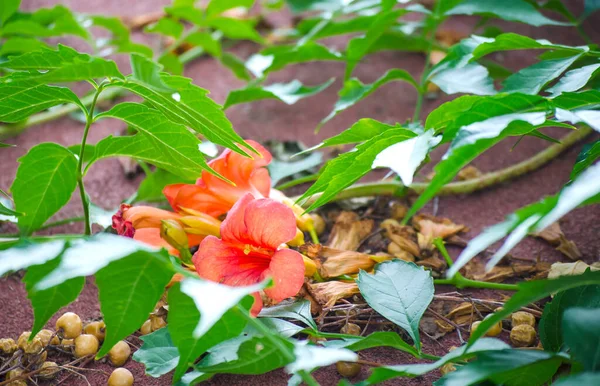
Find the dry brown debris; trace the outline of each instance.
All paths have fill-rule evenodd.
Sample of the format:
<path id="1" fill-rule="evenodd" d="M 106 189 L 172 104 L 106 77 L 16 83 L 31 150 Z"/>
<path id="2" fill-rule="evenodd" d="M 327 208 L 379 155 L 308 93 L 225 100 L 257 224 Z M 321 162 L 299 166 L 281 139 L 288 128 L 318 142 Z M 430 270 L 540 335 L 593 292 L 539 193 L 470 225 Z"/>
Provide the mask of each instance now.
<path id="1" fill-rule="evenodd" d="M 332 278 L 344 275 L 349 275 L 358 273 L 361 269 L 368 271 L 375 267 L 376 261 L 371 256 L 363 253 L 353 251 L 343 250 L 332 248 L 318 244 L 313 244 L 307 243 L 299 248 L 300 252 L 315 261 L 317 265 L 317 269 L 322 278 Z"/>
<path id="2" fill-rule="evenodd" d="M 468 228 L 460 224 L 456 224 L 447 218 L 440 218 L 425 214 L 415 215 L 412 222 L 414 226 L 418 231 L 417 238 L 422 257 L 428 257 L 432 255 L 435 248 L 432 241 L 437 238 L 445 239 L 468 230 Z"/>
<path id="3" fill-rule="evenodd" d="M 325 308 L 331 308 L 338 300 L 342 299 L 349 298 L 360 293 L 357 283 L 349 283 L 337 281 L 331 281 L 327 282 L 308 284 L 307 287 L 308 291 L 321 306 Z"/>
<path id="4" fill-rule="evenodd" d="M 572 241 L 567 239 L 560 227 L 559 223 L 555 222 L 543 230 L 537 233 L 532 234 L 535 236 L 543 239 L 553 246 L 560 252 L 573 261 L 577 260 L 581 258 L 581 254 L 575 243 Z"/>
<path id="5" fill-rule="evenodd" d="M 418 246 L 416 233 L 412 227 L 402 225 L 397 221 L 393 219 L 386 219 L 381 223 L 381 227 L 385 230 L 385 236 L 390 240 L 396 244 L 403 250 L 418 258 L 421 257 L 419 246 Z"/>
<path id="6" fill-rule="evenodd" d="M 356 251 L 358 248 L 362 240 L 372 233 L 374 226 L 374 221 L 371 219 L 360 219 L 357 213 L 347 211 L 342 211 L 336 219 L 330 234 L 327 244 L 327 246 L 336 249 L 350 251 Z"/>

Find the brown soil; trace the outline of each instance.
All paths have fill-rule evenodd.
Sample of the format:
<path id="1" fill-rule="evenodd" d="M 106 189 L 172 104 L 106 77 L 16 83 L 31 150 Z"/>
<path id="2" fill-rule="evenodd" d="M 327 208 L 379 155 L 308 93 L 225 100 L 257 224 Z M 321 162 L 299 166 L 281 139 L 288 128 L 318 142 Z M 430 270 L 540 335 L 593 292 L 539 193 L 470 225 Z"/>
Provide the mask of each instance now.
<path id="1" fill-rule="evenodd" d="M 348 127 L 360 118 L 369 117 L 386 122 L 403 122 L 412 116 L 415 99 L 415 91 L 407 84 L 393 83 L 380 88 L 373 96 L 330 121 L 317 136 L 312 133 L 319 120 L 328 114 L 337 98 L 336 92 L 340 88 L 343 65 L 339 63 L 313 63 L 296 65 L 272 75 L 270 82 L 298 79 L 309 85 L 319 84 L 333 77 L 338 78 L 333 86 L 320 94 L 291 106 L 276 101 L 267 101 L 235 106 L 227 112 L 237 131 L 244 137 L 259 140 L 300 140 L 311 146 Z M 514 210 L 547 195 L 556 193 L 567 180 L 574 161 L 581 147 L 580 143 L 540 170 L 505 184 L 466 196 L 444 197 L 437 200 L 437 214 L 470 226 L 470 231 L 464 236 L 468 239 L 480 233 L 484 227 L 497 223 Z M 2 150 L 0 154 L 0 188 L 8 189 L 15 175 L 18 158 L 38 142 L 51 141 L 70 146 L 80 141 L 83 125 L 72 119 L 65 118 L 30 129 L 18 137 L 5 141 L 18 146 Z M 127 180 L 117 160 L 106 160 L 93 167 L 85 181 L 92 201 L 106 208 L 113 208 L 135 191 L 141 179 Z M 14 275 L 0 279 L 0 337 L 17 337 L 24 330 L 30 329 L 33 317 L 25 290 L 18 277 Z M 600 217 L 600 205 L 574 210 L 560 222 L 566 235 L 576 243 L 588 263 L 600 259 L 600 241 L 597 224 Z M 151 12 L 171 2 L 166 0 L 147 2 L 127 2 L 127 9 L 123 10 L 123 1 L 109 0 L 91 2 L 44 0 L 23 0 L 23 7 L 30 9 L 61 3 L 79 12 L 129 15 Z M 223 102 L 228 92 L 244 85 L 213 60 L 200 59 L 186 67 L 186 75 L 194 79 L 195 83 L 210 90 L 215 101 Z M 423 55 L 396 52 L 372 55 L 357 67 L 355 75 L 364 82 L 371 82 L 390 68 L 404 68 L 418 77 L 423 64 Z M 483 171 L 496 170 L 525 159 L 546 146 L 540 139 L 525 139 L 511 152 L 512 141 L 505 141 L 475 161 L 474 165 Z M 498 23 L 502 28 L 538 38 L 545 37 L 556 43 L 582 44 L 575 33 L 557 27 L 537 29 L 521 25 Z M 289 376 L 281 370 L 254 377 L 219 375 L 208 383 L 216 385 L 285 385 Z M 100 317 L 96 288 L 91 278 L 79 298 L 63 310 L 77 312 L 84 320 Z M 564 259 L 559 253 L 538 240 L 526 239 L 513 250 L 516 257 L 554 261 Z M 362 353 L 364 359 L 389 364 L 409 363 L 415 360 L 409 356 L 390 349 L 373 349 Z M 448 347 L 459 344 L 456 334 L 452 332 L 437 343 L 424 337 L 424 351 L 436 355 L 445 355 Z M 133 372 L 138 385 L 170 385 L 170 376 L 157 379 L 144 376 L 143 366 L 130 360 L 125 366 Z M 93 127 L 89 140 L 91 144 L 109 134 L 118 134 L 125 126 L 113 121 L 101 121 Z M 519 69 L 532 61 L 530 51 L 504 55 L 505 65 Z M 316 372 L 317 380 L 324 385 L 336 385 L 340 378 L 334 367 L 327 367 Z M 437 378 L 435 373 L 411 380 L 403 379 L 389 382 L 390 385 L 429 385 Z M 443 27 L 467 33 L 471 30 L 473 19 L 457 18 Z M 54 219 L 61 219 L 80 214 L 80 201 L 75 197 Z M 94 371 L 85 373 L 91 385 L 104 385 L 108 375 Z M 245 58 L 256 48 L 250 44 L 241 44 L 235 48 L 236 54 Z M 445 97 L 426 101 L 424 108 L 425 114 L 450 98 Z M 80 232 L 81 223 L 55 229 L 54 232 Z M 498 298 L 501 294 L 482 291 L 472 291 L 476 296 Z M 85 381 L 72 376 L 64 385 L 86 385 Z M 92 367 L 110 374 L 111 366 L 98 362 Z M 344 49 L 344 39 L 333 39 L 330 43 L 339 49 Z M 287 17 L 270 17 L 277 25 L 286 22 Z M 364 368 L 353 381 L 364 379 L 369 373 Z M 598 42 L 600 29 L 588 28 Z M 13 228 L 0 226 L 2 233 L 13 232 Z M 454 289 L 439 287 L 437 292 L 446 292 Z M 424 211 L 430 213 L 434 209 L 431 203 Z M 125 66 L 126 58 L 120 57 L 119 64 Z M 47 325 L 54 326 L 55 317 Z M 562 131 L 555 131 L 554 135 L 562 135 Z M 431 169 L 424 168 L 423 176 Z M 131 338 L 136 346 L 141 343 Z M 459 250 L 450 250 L 455 256 Z"/>

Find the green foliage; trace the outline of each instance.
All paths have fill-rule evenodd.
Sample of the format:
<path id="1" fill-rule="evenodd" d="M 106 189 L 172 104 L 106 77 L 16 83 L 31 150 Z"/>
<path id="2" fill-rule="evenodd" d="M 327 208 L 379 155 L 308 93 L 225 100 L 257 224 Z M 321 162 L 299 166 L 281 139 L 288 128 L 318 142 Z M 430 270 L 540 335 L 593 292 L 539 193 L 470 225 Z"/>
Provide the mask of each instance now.
<path id="1" fill-rule="evenodd" d="M 284 318 L 298 321 L 315 330 L 317 330 L 317 326 L 311 315 L 310 308 L 310 301 L 306 300 L 292 303 L 284 303 L 271 307 L 262 309 L 259 315 L 260 317 L 273 318 Z"/>
<path id="2" fill-rule="evenodd" d="M 362 295 L 371 307 L 385 317 L 398 325 L 410 335 L 416 348 L 420 351 L 421 345 L 419 337 L 419 322 L 426 309 L 433 298 L 434 289 L 433 280 L 428 272 L 414 264 L 398 260 L 385 262 L 376 266 L 374 274 L 368 274 L 363 271 L 360 272 L 357 282 Z"/>
<path id="3" fill-rule="evenodd" d="M 583 364 L 584 370 L 596 372 L 600 369 L 600 308 L 596 307 L 592 309 L 574 307 L 565 311 L 562 320 L 562 328 L 565 344 L 570 348 L 572 356 Z"/>
<path id="4" fill-rule="evenodd" d="M 132 358 L 136 361 L 145 364 L 146 374 L 154 377 L 158 377 L 167 373 L 175 369 L 179 360 L 179 353 L 177 349 L 174 345 L 170 336 L 167 328 L 162 328 L 147 335 L 141 336 L 140 339 L 144 342 L 140 348 L 134 353 Z"/>

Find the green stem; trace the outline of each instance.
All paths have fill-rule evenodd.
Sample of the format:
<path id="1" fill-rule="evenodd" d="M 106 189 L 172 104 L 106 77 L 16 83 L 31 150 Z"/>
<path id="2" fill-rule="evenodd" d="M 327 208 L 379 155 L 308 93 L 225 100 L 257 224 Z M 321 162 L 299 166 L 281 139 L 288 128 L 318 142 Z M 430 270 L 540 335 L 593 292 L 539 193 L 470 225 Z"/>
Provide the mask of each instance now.
<path id="1" fill-rule="evenodd" d="M 312 174 L 307 176 L 301 177 L 285 183 L 283 183 L 275 187 L 276 189 L 281 190 L 287 189 L 294 186 L 309 182 L 313 182 L 317 180 L 319 176 L 319 174 Z"/>
<path id="2" fill-rule="evenodd" d="M 94 112 L 97 101 L 104 88 L 104 84 L 102 84 L 97 88 L 88 110 L 86 113 L 86 123 L 81 143 L 77 171 L 77 180 L 84 213 L 85 226 L 84 231 L 85 235 L 91 235 L 91 226 L 89 208 L 89 201 L 85 189 L 83 179 L 83 169 L 84 153 L 87 139 L 91 125 L 94 120 Z"/>
<path id="3" fill-rule="evenodd" d="M 465 288 L 484 288 L 501 290 L 512 291 L 517 291 L 518 289 L 517 285 L 513 284 L 508 284 L 487 282 L 468 279 L 458 272 L 450 279 L 435 279 L 433 284 L 444 285 L 452 285 L 460 289 Z M 449 267 L 453 265 L 453 262 L 441 238 L 436 238 L 433 242 L 446 261 Z"/>
<path id="4" fill-rule="evenodd" d="M 313 227 L 308 230 L 310 231 L 308 231 L 311 237 L 312 242 L 315 244 L 320 244 L 320 242 L 317 234 L 314 228 L 315 227 Z"/>
<path id="5" fill-rule="evenodd" d="M 248 311 L 239 306 L 238 307 L 238 311 L 245 316 L 249 324 L 255 328 L 278 349 L 283 357 L 289 362 L 293 362 L 295 358 L 294 354 L 286 347 L 278 337 L 274 336 L 271 330 L 270 330 L 261 322 L 257 319 L 249 315 Z M 319 386 L 319 384 L 310 373 L 303 370 L 297 373 L 308 386 Z"/>
<path id="6" fill-rule="evenodd" d="M 572 132 L 561 139 L 561 143 L 552 145 L 528 159 L 504 169 L 484 174 L 480 177 L 464 181 L 448 183 L 439 190 L 438 195 L 447 195 L 471 193 L 480 190 L 499 184 L 533 171 L 541 167 L 590 134 L 593 130 L 585 126 Z M 405 187 L 400 181 L 385 181 L 381 182 L 356 184 L 344 190 L 330 201 L 335 201 L 358 197 L 381 196 L 396 196 L 402 194 L 406 188 L 416 194 L 422 194 L 430 183 L 414 183 L 409 187 Z M 312 196 L 301 205 L 306 207 L 316 201 L 322 194 L 319 193 Z M 295 201 L 301 197 L 292 197 Z"/>
<path id="7" fill-rule="evenodd" d="M 45 225 L 38 229 L 38 231 L 40 231 L 44 230 L 58 226 L 64 225 L 85 221 L 85 217 L 71 217 L 73 218 L 69 218 L 45 224 Z"/>

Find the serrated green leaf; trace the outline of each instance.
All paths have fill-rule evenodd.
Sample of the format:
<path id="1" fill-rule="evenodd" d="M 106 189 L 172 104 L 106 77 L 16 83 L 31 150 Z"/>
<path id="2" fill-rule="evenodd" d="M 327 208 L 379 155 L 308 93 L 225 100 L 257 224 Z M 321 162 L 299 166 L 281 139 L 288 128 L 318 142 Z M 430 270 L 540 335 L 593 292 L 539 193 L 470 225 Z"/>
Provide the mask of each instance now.
<path id="1" fill-rule="evenodd" d="M 429 46 L 429 42 L 424 38 L 420 36 L 415 36 L 399 31 L 394 30 L 383 33 L 370 47 L 369 52 L 370 53 L 381 51 L 395 51 L 418 52 L 426 52 Z"/>
<path id="2" fill-rule="evenodd" d="M 20 4 L 20 0 L 6 0 L 4 1 L 3 2 L 3 6 L 1 10 L 0 8 L 0 26 L 4 24 L 18 9 Z"/>
<path id="3" fill-rule="evenodd" d="M 458 172 L 480 154 L 508 136 L 525 134 L 535 129 L 535 125 L 543 124 L 546 120 L 546 105 L 541 97 L 520 94 L 510 94 L 491 97 L 483 97 L 473 103 L 467 114 L 460 115 L 444 133 L 444 138 L 452 138 L 451 146 L 442 159 L 435 167 L 435 176 L 427 187 L 410 209 L 404 220 L 406 221 L 425 205 L 447 182 L 451 181 Z M 465 106 L 457 103 L 451 106 L 462 110 Z M 466 100 L 468 105 L 473 100 Z"/>
<path id="4" fill-rule="evenodd" d="M 552 50 L 575 53 L 583 53 L 589 51 L 589 48 L 584 46 L 576 47 L 554 44 L 547 40 L 543 39 L 536 40 L 529 37 L 513 33 L 503 33 L 491 39 L 482 39 L 472 52 L 472 59 L 478 59 L 494 52 L 510 50 L 524 50 L 537 49 Z"/>
<path id="5" fill-rule="evenodd" d="M 203 170 L 211 171 L 199 149 L 200 140 L 183 126 L 169 120 L 161 113 L 141 104 L 125 102 L 116 106 L 107 112 L 99 114 L 95 119 L 108 118 L 117 118 L 136 128 L 139 132 L 133 136 L 115 137 L 108 137 L 100 141 L 96 146 L 96 153 L 93 161 L 112 156 L 123 155 L 143 159 L 184 178 L 200 175 Z"/>
<path id="6" fill-rule="evenodd" d="M 324 140 L 323 142 L 307 151 L 315 150 L 319 148 L 341 145 L 352 144 L 366 141 L 381 134 L 387 130 L 391 130 L 402 127 L 399 125 L 390 125 L 368 118 L 362 118 L 351 126 L 350 128 L 335 136 Z"/>
<path id="7" fill-rule="evenodd" d="M 518 290 L 504 305 L 502 309 L 495 312 L 489 317 L 483 320 L 476 330 L 471 332 L 469 343 L 471 345 L 485 334 L 487 330 L 514 312 L 525 306 L 558 292 L 574 288 L 591 285 L 600 285 L 600 271 L 592 272 L 588 271 L 583 274 L 575 276 L 564 276 L 551 280 L 540 280 L 518 283 Z"/>
<path id="8" fill-rule="evenodd" d="M 0 56 L 6 56 L 26 53 L 27 52 L 36 51 L 40 50 L 44 48 L 49 48 L 49 46 L 44 42 L 34 38 L 15 36 L 6 39 L 0 48 Z"/>
<path id="9" fill-rule="evenodd" d="M 149 256 L 145 253 L 134 253 L 126 257 L 111 263 L 97 272 L 95 276 L 99 294 L 100 306 L 106 326 L 105 339 L 96 357 L 99 358 L 105 355 L 115 344 L 140 328 L 164 293 L 166 287 L 175 272 L 166 256 L 153 255 Z"/>
<path id="10" fill-rule="evenodd" d="M 185 178 L 162 169 L 158 168 L 150 174 L 146 175 L 145 179 L 140 183 L 136 197 L 136 201 L 141 201 L 152 202 L 166 200 L 162 192 L 165 186 L 178 183 L 186 183 L 191 184 L 195 183 L 196 178 L 189 176 Z"/>
<path id="11" fill-rule="evenodd" d="M 68 202 L 77 184 L 76 170 L 77 166 L 77 159 L 69 150 L 57 144 L 51 143 L 42 143 L 30 149 L 28 153 L 19 159 L 20 164 L 11 188 L 15 204 L 15 210 L 23 214 L 18 219 L 19 228 L 23 234 L 30 234 L 41 226 L 54 214 Z"/>
<path id="12" fill-rule="evenodd" d="M 89 16 L 89 19 L 93 25 L 108 30 L 111 34 L 111 38 L 106 41 L 107 42 L 102 41 L 99 48 L 104 48 L 102 53 L 106 53 L 106 47 L 109 46 L 116 48 L 116 52 L 123 53 L 136 53 L 151 58 L 153 53 L 151 48 L 143 44 L 132 42 L 130 35 L 130 31 L 118 17 L 110 17 L 97 15 Z"/>
<path id="13" fill-rule="evenodd" d="M 559 80 L 555 85 L 547 90 L 547 92 L 551 93 L 550 97 L 555 97 L 564 92 L 572 92 L 577 91 L 582 88 L 597 74 L 597 70 L 600 68 L 600 64 L 592 64 L 594 65 L 589 65 L 569 71 L 562 77 Z"/>
<path id="14" fill-rule="evenodd" d="M 504 0 L 501 4 L 494 0 L 464 0 L 452 8 L 445 11 L 445 15 L 480 15 L 485 16 L 492 15 L 505 20 L 519 22 L 539 27 L 545 25 L 549 25 L 566 26 L 571 24 L 553 20 L 546 17 L 542 14 L 532 5 L 526 1 L 522 0 Z"/>
<path id="15" fill-rule="evenodd" d="M 361 271 L 356 281 L 361 293 L 369 305 L 384 317 L 398 325 L 410 335 L 418 352 L 422 348 L 419 336 L 419 322 L 426 309 L 433 298 L 434 291 L 433 280 L 429 272 L 413 264 L 398 260 L 378 264 L 375 268 L 375 272 L 371 274 Z"/>
<path id="16" fill-rule="evenodd" d="M 172 52 L 167 52 L 158 58 L 158 63 L 164 67 L 165 71 L 170 73 L 174 75 L 182 75 L 184 70 L 184 66 L 179 57 Z"/>
<path id="17" fill-rule="evenodd" d="M 565 92 L 553 99 L 552 104 L 557 107 L 565 110 L 590 109 L 594 109 L 600 107 L 600 91 L 596 90 L 587 90 L 585 91 L 576 93 L 572 92 Z"/>
<path id="18" fill-rule="evenodd" d="M 596 141 L 596 142 L 585 145 L 582 149 L 578 156 L 570 176 L 570 179 L 573 180 L 579 176 L 582 172 L 600 158 L 600 141 Z"/>
<path id="19" fill-rule="evenodd" d="M 222 49 L 220 41 L 214 38 L 212 34 L 207 32 L 196 32 L 186 37 L 185 42 L 192 44 L 192 45 L 202 47 L 206 52 L 215 57 L 220 58 L 222 55 Z"/>
<path id="20" fill-rule="evenodd" d="M 276 305 L 272 307 L 264 308 L 260 311 L 259 317 L 264 318 L 285 318 L 299 321 L 306 325 L 314 330 L 317 330 L 317 326 L 312 317 L 310 309 L 310 301 L 305 300 L 289 303 L 284 303 Z"/>
<path id="21" fill-rule="evenodd" d="M 230 69 L 235 76 L 239 79 L 247 81 L 252 80 L 245 66 L 244 62 L 234 55 L 230 53 L 226 52 L 221 54 L 220 59 L 221 64 Z"/>
<path id="22" fill-rule="evenodd" d="M 448 363 L 462 361 L 475 356 L 483 352 L 498 350 L 504 350 L 511 347 L 500 340 L 491 338 L 482 338 L 470 347 L 464 345 L 452 351 L 445 355 L 437 361 L 432 363 L 399 365 L 378 367 L 373 369 L 371 374 L 368 379 L 363 383 L 366 385 L 372 385 L 397 377 L 414 377 L 426 374 Z"/>
<path id="23" fill-rule="evenodd" d="M 596 285 L 591 285 L 570 289 L 559 293 L 555 295 L 551 302 L 547 303 L 544 308 L 543 314 L 540 320 L 538 329 L 540 340 L 545 350 L 549 351 L 558 352 L 564 347 L 563 335 L 573 333 L 569 331 L 562 332 L 562 327 L 563 317 L 567 309 L 574 307 L 585 308 L 600 308 L 600 286 Z"/>
<path id="24" fill-rule="evenodd" d="M 254 21 L 247 19 L 238 19 L 219 16 L 211 18 L 206 21 L 206 24 L 222 32 L 224 36 L 231 39 L 248 40 L 260 43 L 265 43 L 263 38 L 254 27 Z"/>
<path id="25" fill-rule="evenodd" d="M 316 167 L 324 161 L 321 153 L 314 153 L 296 161 L 285 162 L 283 161 L 274 160 L 267 166 L 271 179 L 271 186 L 274 187 L 283 179 Z"/>
<path id="26" fill-rule="evenodd" d="M 77 96 L 69 88 L 41 84 L 36 81 L 16 81 L 10 82 L 0 83 L 0 101 L 0 122 L 7 122 L 12 123 L 21 121 L 33 114 L 64 103 L 71 103 L 75 104 L 85 111 L 85 108 Z M 19 75 L 13 78 L 18 79 Z"/>
<path id="27" fill-rule="evenodd" d="M 373 163 L 378 154 L 385 149 L 394 144 L 407 140 L 416 136 L 415 133 L 404 128 L 396 128 L 392 130 L 388 130 L 377 136 L 357 146 L 355 151 L 345 153 L 326 163 L 322 169 L 318 179 L 302 196 L 299 201 L 305 200 L 318 193 L 322 194 L 305 210 L 310 211 L 327 202 L 333 198 L 341 191 L 355 182 L 372 170 Z"/>
<path id="28" fill-rule="evenodd" d="M 163 17 L 156 22 L 150 25 L 145 28 L 145 32 L 152 33 L 156 33 L 176 38 L 180 37 L 184 30 L 184 26 L 180 23 L 174 20 L 169 17 Z"/>
<path id="29" fill-rule="evenodd" d="M 332 84 L 334 80 L 333 78 L 328 81 L 320 85 L 314 86 L 305 86 L 299 80 L 294 80 L 288 83 L 276 83 L 266 86 L 253 86 L 246 88 L 231 91 L 228 95 L 227 99 L 224 105 L 225 110 L 232 105 L 246 103 L 258 100 L 267 99 L 276 99 L 289 105 L 295 104 L 299 100 L 319 93 L 324 90 Z"/>
<path id="30" fill-rule="evenodd" d="M 208 91 L 192 84 L 189 78 L 162 74 L 160 79 L 169 87 L 174 89 L 175 93 L 161 93 L 143 82 L 131 82 L 117 83 L 122 87 L 142 97 L 158 110 L 162 111 L 165 116 L 172 121 L 189 127 L 205 136 L 208 140 L 231 149 L 243 155 L 248 155 L 235 145 L 239 144 L 251 148 L 233 129 L 231 123 L 225 115 L 221 107 L 207 96 Z"/>
<path id="31" fill-rule="evenodd" d="M 394 24 L 399 17 L 407 12 L 405 9 L 397 9 L 378 14 L 376 19 L 372 21 L 365 35 L 360 37 L 356 37 L 350 40 L 346 49 L 346 58 L 347 64 L 344 79 L 348 79 L 356 66 L 364 56 L 368 53 L 372 46 L 390 26 Z"/>
<path id="32" fill-rule="evenodd" d="M 211 16 L 218 15 L 228 10 L 233 8 L 242 7 L 248 9 L 250 9 L 254 3 L 254 0 L 212 0 L 208 5 L 206 10 L 207 16 Z"/>
<path id="33" fill-rule="evenodd" d="M 545 60 L 539 62 L 533 65 L 523 69 L 507 78 L 503 83 L 503 92 L 514 93 L 537 94 L 550 82 L 558 77 L 572 65 L 575 61 L 581 57 L 581 53 L 576 55 L 564 58 Z"/>
<path id="34" fill-rule="evenodd" d="M 151 87 L 155 90 L 164 93 L 174 92 L 175 91 L 164 83 L 160 74 L 163 67 L 149 59 L 141 55 L 136 54 L 132 54 L 130 58 L 132 73 L 131 77 L 136 80 L 146 85 Z"/>
<path id="35" fill-rule="evenodd" d="M 325 46 L 310 41 L 300 46 L 279 46 L 267 48 L 259 53 L 251 56 L 246 62 L 246 68 L 257 77 L 261 78 L 271 72 L 279 70 L 290 64 L 317 61 L 340 61 L 344 60 L 343 56 L 338 52 Z"/>
<path id="36" fill-rule="evenodd" d="M 319 124 L 317 129 L 343 111 L 367 97 L 380 87 L 387 83 L 394 81 L 402 81 L 407 82 L 417 88 L 419 87 L 416 82 L 409 73 L 404 70 L 398 69 L 392 69 L 374 82 L 366 85 L 356 78 L 353 78 L 344 82 L 344 87 L 338 92 L 339 98 L 336 102 L 334 108 Z"/>
<path id="37" fill-rule="evenodd" d="M 443 104 L 431 112 L 426 119 L 425 126 L 426 129 L 434 129 L 436 133 L 440 133 L 449 126 L 457 119 L 472 108 L 474 104 L 481 101 L 481 97 L 477 96 L 462 96 Z"/>
<path id="38" fill-rule="evenodd" d="M 442 138 L 441 136 L 434 136 L 433 130 L 428 130 L 415 137 L 394 144 L 386 148 L 378 154 L 373 161 L 372 168 L 379 168 L 377 167 L 389 168 L 398 175 L 405 186 L 409 186 L 412 184 L 414 175 L 417 170 L 433 148 L 439 144 Z"/>
<path id="39" fill-rule="evenodd" d="M 57 311 L 64 306 L 68 305 L 76 299 L 82 290 L 85 284 L 85 278 L 81 277 L 67 280 L 55 286 L 45 290 L 37 291 L 33 288 L 37 282 L 56 268 L 60 262 L 60 256 L 41 265 L 37 265 L 29 267 L 23 280 L 25 284 L 28 295 L 32 305 L 34 316 L 34 322 L 31 330 L 33 335 L 37 334 Z"/>
<path id="40" fill-rule="evenodd" d="M 313 31 L 324 19 L 319 18 L 303 19 L 296 27 L 297 32 L 301 37 L 310 34 L 310 39 L 317 40 L 328 37 L 333 36 L 366 31 L 371 26 L 378 16 L 374 15 L 357 16 L 349 19 L 339 20 L 329 20 L 327 24 L 315 31 Z"/>
<path id="41" fill-rule="evenodd" d="M 281 353 L 278 347 L 270 340 L 260 336 L 241 335 L 242 336 L 226 341 L 210 350 L 210 354 L 203 358 L 195 367 L 197 371 L 209 373 L 221 373 L 254 375 L 263 374 L 284 366 L 290 363 Z M 286 340 L 276 337 L 282 344 L 287 346 L 290 350 L 293 349 L 293 344 Z"/>
<path id="42" fill-rule="evenodd" d="M 500 384 L 510 386 L 524 385 L 539 386 L 546 384 L 556 372 L 561 364 L 566 358 L 555 354 L 534 350 L 525 350 L 508 349 L 504 350 L 486 351 L 479 353 L 477 360 L 460 367 L 456 371 L 448 373 L 438 381 L 435 385 L 450 386 L 460 386 L 468 384 L 477 384 L 487 380 L 495 384 Z"/>
<path id="43" fill-rule="evenodd" d="M 144 365 L 147 374 L 153 377 L 159 377 L 175 369 L 179 360 L 179 353 L 171 338 L 167 328 L 162 328 L 147 335 L 139 337 L 143 342 L 142 346 L 133 354 L 132 359 Z"/>
<path id="44" fill-rule="evenodd" d="M 203 353 L 210 348 L 228 339 L 238 336 L 246 325 L 247 319 L 235 306 L 242 301 L 244 309 L 249 309 L 254 300 L 249 294 L 256 291 L 263 286 L 245 287 L 230 287 L 210 282 L 206 282 L 195 279 L 186 279 L 180 283 L 176 284 L 169 290 L 168 298 L 170 309 L 170 315 L 168 327 L 172 339 L 178 349 L 180 357 L 174 376 L 174 380 L 178 380 L 196 360 Z"/>
<path id="45" fill-rule="evenodd" d="M 14 35 L 42 37 L 49 37 L 67 35 L 75 35 L 87 40 L 90 36 L 86 29 L 81 25 L 69 8 L 61 5 L 58 5 L 52 8 L 41 8 L 32 13 L 20 13 L 19 16 L 14 18 L 4 25 L 0 33 L 4 36 Z"/>
<path id="46" fill-rule="evenodd" d="M 0 63 L 0 67 L 18 70 L 48 70 L 57 69 L 77 61 L 85 62 L 90 60 L 90 56 L 86 54 L 80 53 L 74 49 L 65 45 L 59 44 L 56 50 L 49 48 L 44 48 L 18 56 L 11 57 L 9 60 Z"/>

